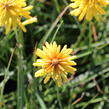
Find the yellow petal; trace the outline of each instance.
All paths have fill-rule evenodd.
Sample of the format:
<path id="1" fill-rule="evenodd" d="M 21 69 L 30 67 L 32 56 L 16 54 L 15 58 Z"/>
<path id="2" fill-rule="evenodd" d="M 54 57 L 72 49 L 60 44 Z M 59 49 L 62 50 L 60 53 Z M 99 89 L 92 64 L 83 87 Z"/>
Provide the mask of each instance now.
<path id="1" fill-rule="evenodd" d="M 65 70 L 65 72 L 69 72 L 70 73 L 75 74 L 75 71 L 77 71 L 77 69 L 73 67 L 69 66 L 65 66 L 67 65 L 63 66 L 63 67 Z"/>
<path id="2" fill-rule="evenodd" d="M 34 65 L 32 66 L 42 66 L 42 62 L 36 62 L 32 64 Z"/>
<path id="3" fill-rule="evenodd" d="M 46 84 L 50 79 L 50 75 L 47 75 L 44 80 L 44 84 Z"/>
<path id="4" fill-rule="evenodd" d="M 105 14 L 106 12 L 105 13 L 104 8 L 103 10 L 100 6 L 96 5 L 96 8 L 100 14 Z"/>
<path id="5" fill-rule="evenodd" d="M 58 76 L 57 83 L 58 87 L 61 87 L 62 83 L 62 81 L 61 76 Z"/>
<path id="6" fill-rule="evenodd" d="M 67 82 L 68 81 L 67 76 L 63 73 L 61 74 L 64 81 L 65 82 Z"/>
<path id="7" fill-rule="evenodd" d="M 45 42 L 46 47 L 49 48 L 50 48 L 50 44 L 47 42 Z"/>
<path id="8" fill-rule="evenodd" d="M 57 45 L 55 41 L 53 43 L 53 48 L 56 48 L 57 50 Z"/>
<path id="9" fill-rule="evenodd" d="M 68 61 L 66 60 L 65 62 L 65 60 L 59 63 L 62 65 L 72 65 L 73 66 L 77 65 L 77 63 L 73 61 Z"/>
<path id="10" fill-rule="evenodd" d="M 86 14 L 88 6 L 87 8 L 87 6 L 85 7 L 84 8 L 79 17 L 80 22 L 84 17 Z"/>
<path id="11" fill-rule="evenodd" d="M 47 73 L 43 70 L 45 69 L 41 69 L 36 72 L 35 73 L 35 77 L 38 77 L 43 76 Z"/>
<path id="12" fill-rule="evenodd" d="M 33 66 L 43 66 L 41 67 L 49 65 L 49 63 L 50 61 L 46 59 L 37 59 L 37 61 L 33 63 Z"/>
<path id="13" fill-rule="evenodd" d="M 23 22 L 22 21 L 22 25 L 27 25 L 32 23 L 37 22 L 37 18 L 35 17 L 33 17 L 29 19 Z"/>
<path id="14" fill-rule="evenodd" d="M 25 27 L 20 21 L 18 18 L 17 21 L 22 30 L 25 32 L 27 31 Z"/>
<path id="15" fill-rule="evenodd" d="M 61 47 L 60 44 L 57 48 L 56 53 L 58 55 L 60 51 Z"/>
<path id="16" fill-rule="evenodd" d="M 48 72 L 52 72 L 54 69 L 54 67 L 51 63 L 49 66 L 45 68 L 45 71 Z"/>
<path id="17" fill-rule="evenodd" d="M 25 11 L 28 11 L 32 9 L 34 7 L 30 5 L 31 6 L 28 6 L 22 9 Z"/>
<path id="18" fill-rule="evenodd" d="M 6 35 L 10 30 L 12 22 L 12 19 L 10 17 L 9 20 L 6 25 L 6 33 L 5 31 Z"/>
<path id="19" fill-rule="evenodd" d="M 37 49 L 36 54 L 38 56 L 42 58 L 47 58 L 47 54 L 43 51 L 41 49 Z"/>
<path id="20" fill-rule="evenodd" d="M 57 66 L 59 71 L 65 71 L 64 70 L 64 69 L 59 63 L 58 66 Z M 60 72 L 60 73 L 61 73 L 62 72 Z"/>

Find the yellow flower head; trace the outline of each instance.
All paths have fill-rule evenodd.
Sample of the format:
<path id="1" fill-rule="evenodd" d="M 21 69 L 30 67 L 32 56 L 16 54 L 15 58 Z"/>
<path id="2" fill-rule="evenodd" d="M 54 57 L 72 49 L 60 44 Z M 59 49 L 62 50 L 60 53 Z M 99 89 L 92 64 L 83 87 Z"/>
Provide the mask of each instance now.
<path id="1" fill-rule="evenodd" d="M 42 68 L 36 72 L 35 73 L 35 77 L 45 76 L 44 83 L 47 83 L 50 79 L 51 77 L 55 82 L 56 80 L 57 85 L 60 87 L 62 84 L 62 80 L 65 81 L 67 81 L 67 74 L 68 72 L 72 74 L 75 74 L 76 68 L 72 67 L 76 65 L 76 63 L 71 59 L 75 59 L 75 56 L 71 56 L 70 54 L 72 53 L 72 49 L 66 47 L 68 46 L 65 45 L 61 51 L 61 49 L 60 45 L 57 45 L 56 42 L 50 43 L 50 45 L 47 41 L 45 44 L 45 46 L 43 46 L 43 50 L 39 49 L 36 50 L 35 55 L 40 57 L 42 59 L 36 59 L 38 60 L 34 63 L 32 64 L 35 66 L 39 66 Z"/>
<path id="2" fill-rule="evenodd" d="M 103 8 L 101 7 L 106 7 L 109 3 L 109 1 L 105 0 L 70 0 L 74 2 L 72 3 L 68 6 L 72 8 L 75 9 L 71 11 L 70 14 L 70 15 L 74 16 L 72 15 L 76 16 L 80 16 L 79 17 L 80 22 L 85 16 L 86 18 L 86 19 L 90 21 L 94 16 L 98 21 L 99 19 L 98 15 L 99 16 L 101 14 L 105 14 L 105 12 Z"/>
<path id="3" fill-rule="evenodd" d="M 27 0 L 0 0 L 0 26 L 6 26 L 6 34 L 9 32 L 11 28 L 14 29 L 18 26 L 20 26 L 23 31 L 26 32 L 26 30 L 25 25 L 28 24 L 38 21 L 37 20 L 35 17 L 31 17 L 30 15 L 30 11 L 32 8 L 32 6 L 26 6 L 26 2 L 25 1 Z M 21 22 L 21 18 L 23 17 L 28 19 L 27 20 L 23 22 Z"/>

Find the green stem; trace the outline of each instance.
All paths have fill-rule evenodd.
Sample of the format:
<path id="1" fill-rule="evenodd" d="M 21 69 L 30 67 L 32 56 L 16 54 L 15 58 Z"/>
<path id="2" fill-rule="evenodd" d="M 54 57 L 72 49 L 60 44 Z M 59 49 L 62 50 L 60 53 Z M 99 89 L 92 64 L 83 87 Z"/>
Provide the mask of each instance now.
<path id="1" fill-rule="evenodd" d="M 63 109 L 60 97 L 59 89 L 56 85 L 57 97 L 59 103 L 59 107 L 61 108 L 58 109 Z"/>
<path id="2" fill-rule="evenodd" d="M 24 101 L 24 72 L 23 63 L 24 65 L 23 60 L 23 44 L 24 46 L 23 41 L 23 35 L 19 33 L 21 33 L 21 31 L 18 32 L 16 31 L 15 30 L 16 36 L 17 46 L 18 44 L 17 49 L 18 58 L 17 65 L 18 65 L 17 68 L 17 109 L 23 109 Z"/>
<path id="3" fill-rule="evenodd" d="M 52 39 L 51 42 L 53 42 L 60 28 L 63 23 L 63 21 L 61 21 L 55 33 L 54 34 Z"/>
<path id="4" fill-rule="evenodd" d="M 9 79 L 9 70 L 13 56 L 16 49 L 16 46 L 11 54 L 7 67 L 6 71 L 4 73 L 4 79 L 1 84 L 2 84 L 0 91 L 0 102 L 4 102 L 4 98 L 3 95 L 5 87 L 5 85 Z"/>
<path id="5" fill-rule="evenodd" d="M 24 74 L 22 73 L 21 75 L 20 69 L 17 74 L 17 109 L 23 109 L 24 99 L 23 101 L 24 95 L 24 90 L 23 92 L 24 86 Z"/>
<path id="6" fill-rule="evenodd" d="M 38 48 L 42 47 L 42 46 L 46 40 L 47 40 L 49 36 L 52 32 L 56 26 L 57 24 L 60 20 L 69 7 L 68 6 L 64 8 L 64 9 L 59 15 L 53 23 L 52 25 L 45 35 L 40 42 L 38 46 L 40 47 Z"/>

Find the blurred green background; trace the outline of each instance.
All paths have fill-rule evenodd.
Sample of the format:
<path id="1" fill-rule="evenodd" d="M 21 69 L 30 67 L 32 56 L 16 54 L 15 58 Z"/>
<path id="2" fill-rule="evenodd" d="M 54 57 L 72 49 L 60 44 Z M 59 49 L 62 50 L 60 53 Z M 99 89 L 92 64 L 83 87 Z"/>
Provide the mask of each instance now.
<path id="1" fill-rule="evenodd" d="M 109 19 L 109 8 L 106 9 L 108 15 L 101 16 L 101 21 L 97 22 L 94 18 L 90 23 L 85 20 L 80 23 L 77 18 L 68 15 L 70 10 L 71 9 L 67 9 L 62 18 L 56 23 L 56 18 L 65 8 L 70 2 L 70 0 L 27 0 L 28 4 L 34 6 L 32 12 L 32 16 L 38 16 L 38 22 L 27 26 L 27 32 L 25 33 L 19 30 L 15 30 L 18 32 L 11 31 L 6 37 L 4 33 L 4 28 L 0 28 L 0 109 L 109 109 Z M 46 40 L 50 42 L 54 40 L 59 44 L 64 45 L 66 44 L 73 49 L 77 57 L 76 61 L 78 65 L 75 67 L 78 69 L 75 76 L 68 75 L 69 81 L 68 83 L 63 83 L 62 87 L 58 88 L 54 82 L 52 81 L 46 84 L 43 84 L 43 78 L 35 78 L 34 74 L 37 69 L 32 66 L 33 61 L 34 62 L 35 58 L 33 54 L 35 47 L 39 47 L 41 48 L 43 44 Z"/>

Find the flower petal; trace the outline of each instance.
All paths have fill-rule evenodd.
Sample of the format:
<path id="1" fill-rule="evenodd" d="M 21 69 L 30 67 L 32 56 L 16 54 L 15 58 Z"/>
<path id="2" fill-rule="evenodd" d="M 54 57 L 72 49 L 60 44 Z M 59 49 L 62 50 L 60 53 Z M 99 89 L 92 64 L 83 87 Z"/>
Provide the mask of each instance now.
<path id="1" fill-rule="evenodd" d="M 38 56 L 42 58 L 48 58 L 47 54 L 43 51 L 41 49 L 37 49 L 36 54 Z"/>
<path id="2" fill-rule="evenodd" d="M 35 73 L 35 77 L 38 77 L 43 76 L 47 73 L 43 70 L 45 69 L 41 69 L 36 72 Z"/>
<path id="3" fill-rule="evenodd" d="M 51 76 L 49 75 L 47 75 L 44 80 L 44 84 L 45 84 L 49 81 Z"/>
<path id="4" fill-rule="evenodd" d="M 64 81 L 65 82 L 69 81 L 68 80 L 66 75 L 64 74 L 66 73 L 63 73 L 61 74 Z"/>
<path id="5" fill-rule="evenodd" d="M 63 67 L 65 70 L 65 72 L 69 72 L 70 73 L 75 74 L 75 72 L 77 69 L 73 67 L 69 66 L 65 66 L 67 65 L 63 66 Z"/>
<path id="6" fill-rule="evenodd" d="M 62 79 L 60 75 L 59 75 L 56 82 L 57 82 L 58 87 L 61 87 L 62 83 Z"/>

